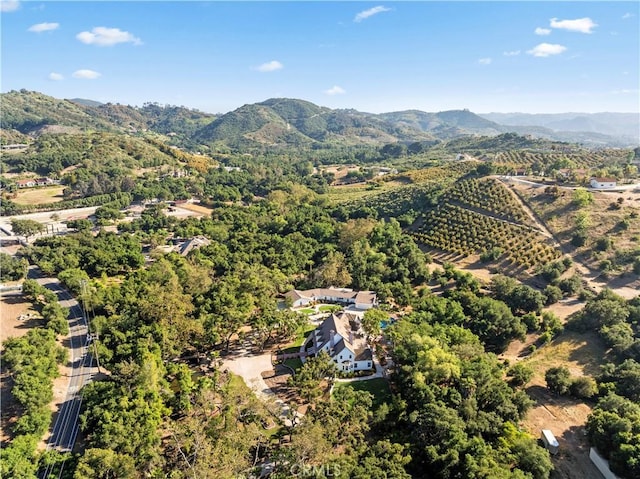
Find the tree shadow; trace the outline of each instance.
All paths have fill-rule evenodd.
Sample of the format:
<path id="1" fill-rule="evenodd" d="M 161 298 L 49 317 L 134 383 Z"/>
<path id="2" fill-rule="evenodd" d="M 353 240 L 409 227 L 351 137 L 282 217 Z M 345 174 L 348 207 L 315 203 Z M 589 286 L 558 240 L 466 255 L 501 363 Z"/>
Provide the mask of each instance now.
<path id="1" fill-rule="evenodd" d="M 608 361 L 609 351 L 601 337 L 597 334 L 593 332 L 581 333 L 571 332 L 567 332 L 564 341 L 573 342 L 575 343 L 579 341 L 582 343 L 571 350 L 568 359 L 577 363 L 582 366 L 585 374 L 594 376 L 600 374 L 602 364 Z"/>
<path id="2" fill-rule="evenodd" d="M 45 326 L 45 320 L 41 318 L 31 318 L 29 319 L 23 320 L 19 325 L 15 326 L 15 329 L 32 329 Z"/>
<path id="3" fill-rule="evenodd" d="M 585 403 L 585 399 L 579 399 L 566 395 L 561 395 L 551 392 L 547 387 L 539 385 L 530 385 L 523 390 L 534 400 L 537 406 L 543 406 L 548 411 L 550 419 L 556 419 L 552 412 L 546 406 L 552 406 L 560 408 L 568 408 L 576 406 L 576 405 Z"/>
<path id="4" fill-rule="evenodd" d="M 24 297 L 22 293 L 10 294 L 12 293 L 3 293 L 2 298 L 3 302 L 7 304 L 13 305 L 20 304 L 27 304 L 31 306 L 32 302 Z"/>

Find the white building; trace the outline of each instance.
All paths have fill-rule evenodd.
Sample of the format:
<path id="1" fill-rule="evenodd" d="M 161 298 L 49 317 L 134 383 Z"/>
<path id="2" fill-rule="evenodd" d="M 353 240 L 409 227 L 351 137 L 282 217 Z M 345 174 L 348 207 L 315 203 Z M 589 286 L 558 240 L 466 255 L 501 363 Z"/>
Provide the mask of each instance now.
<path id="1" fill-rule="evenodd" d="M 308 305 L 314 302 L 324 301 L 334 303 L 353 305 L 358 309 L 365 310 L 370 309 L 377 305 L 377 297 L 375 292 L 371 291 L 355 291 L 345 288 L 335 288 L 319 288 L 308 290 L 295 290 L 285 293 L 284 297 L 290 299 L 293 307 L 299 307 Z"/>
<path id="2" fill-rule="evenodd" d="M 359 320 L 355 315 L 343 312 L 337 315 L 333 314 L 328 318 L 316 329 L 310 334 L 305 343 L 306 349 L 316 354 L 322 351 L 326 351 L 336 365 L 339 371 L 349 372 L 373 369 L 373 359 L 372 352 L 368 345 Z"/>
<path id="3" fill-rule="evenodd" d="M 592 188 L 602 189 L 613 188 L 617 187 L 617 182 L 615 178 L 603 177 L 594 177 L 590 179 L 590 184 Z"/>

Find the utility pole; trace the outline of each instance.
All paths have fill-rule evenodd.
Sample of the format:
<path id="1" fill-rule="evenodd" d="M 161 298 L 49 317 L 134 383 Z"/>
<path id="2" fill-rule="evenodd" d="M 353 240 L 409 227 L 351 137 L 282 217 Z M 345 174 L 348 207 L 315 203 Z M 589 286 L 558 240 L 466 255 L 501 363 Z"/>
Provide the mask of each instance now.
<path id="1" fill-rule="evenodd" d="M 98 373 L 101 373 L 98 351 L 96 343 L 99 339 L 97 332 L 95 336 L 91 333 L 90 326 L 90 320 L 93 318 L 89 318 L 88 308 L 86 306 L 87 295 L 88 289 L 88 283 L 85 279 L 81 281 L 82 293 L 82 302 L 83 314 L 85 318 L 87 326 L 88 334 L 88 338 L 93 346 L 93 350 L 95 358 L 97 363 Z"/>

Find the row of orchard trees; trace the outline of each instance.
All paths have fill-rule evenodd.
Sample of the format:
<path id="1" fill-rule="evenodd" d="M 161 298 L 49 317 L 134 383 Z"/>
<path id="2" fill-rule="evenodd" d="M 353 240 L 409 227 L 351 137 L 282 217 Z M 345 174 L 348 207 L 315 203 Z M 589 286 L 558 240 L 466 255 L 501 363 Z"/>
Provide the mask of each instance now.
<path id="1" fill-rule="evenodd" d="M 528 269 L 532 269 L 541 266 L 558 258 L 561 254 L 554 248 L 534 229 L 504 221 L 451 204 L 446 204 L 425 214 L 425 221 L 414 235 L 417 240 L 435 248 L 466 256 L 474 254 L 480 254 L 495 248 L 500 249 L 510 262 Z"/>

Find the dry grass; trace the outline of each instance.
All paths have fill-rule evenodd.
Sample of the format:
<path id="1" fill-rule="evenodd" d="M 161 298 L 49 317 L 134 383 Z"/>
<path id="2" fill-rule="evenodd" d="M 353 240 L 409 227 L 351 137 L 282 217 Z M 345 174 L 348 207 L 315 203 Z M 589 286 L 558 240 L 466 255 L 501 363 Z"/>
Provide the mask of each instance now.
<path id="1" fill-rule="evenodd" d="M 525 185 L 515 184 L 514 188 L 522 198 L 526 198 L 528 204 L 544 221 L 548 227 L 565 247 L 580 255 L 592 268 L 597 269 L 600 261 L 611 258 L 615 249 L 621 250 L 640 247 L 640 220 L 631 216 L 640 214 L 640 193 L 630 191 L 622 192 L 592 192 L 594 200 L 592 204 L 579 209 L 572 204 L 572 191 L 563 189 L 559 198 L 553 199 L 544 193 L 542 188 L 532 188 Z M 571 240 L 576 228 L 576 218 L 579 212 L 584 212 L 588 214 L 589 221 L 587 245 L 576 249 L 571 244 Z M 602 237 L 608 237 L 613 241 L 614 249 L 604 252 L 598 252 L 592 253 L 595 241 Z M 620 227 L 620 222 L 626 219 L 629 226 L 625 229 Z M 621 199 L 620 209 L 615 209 L 612 205 L 617 203 Z"/>
<path id="2" fill-rule="evenodd" d="M 534 369 L 533 383 L 544 384 L 544 375 L 547 369 L 553 367 L 566 366 L 573 375 L 579 376 L 586 375 L 592 376 L 598 374 L 606 356 L 607 350 L 600 337 L 594 333 L 583 334 L 567 330 L 549 344 L 538 349 L 523 362 Z"/>
<path id="3" fill-rule="evenodd" d="M 12 200 L 17 204 L 23 205 L 46 204 L 54 203 L 62 201 L 64 199 L 63 194 L 64 186 L 57 185 L 57 186 L 18 190 L 16 198 Z"/>

